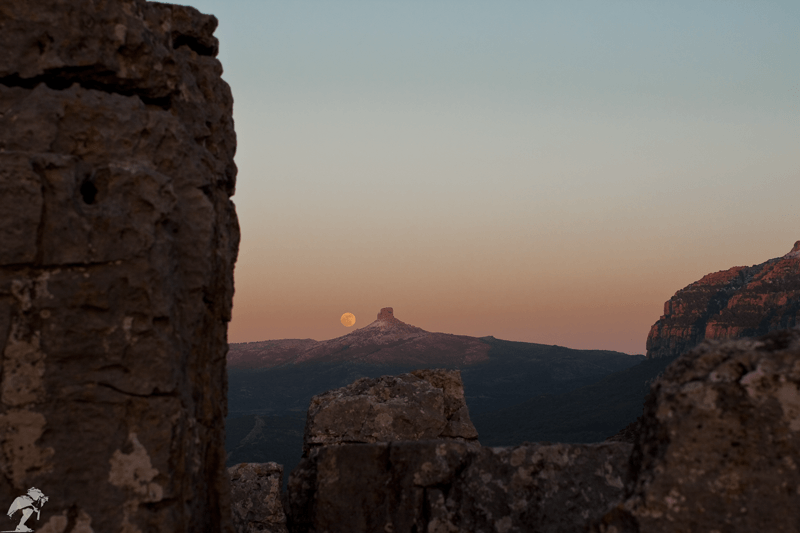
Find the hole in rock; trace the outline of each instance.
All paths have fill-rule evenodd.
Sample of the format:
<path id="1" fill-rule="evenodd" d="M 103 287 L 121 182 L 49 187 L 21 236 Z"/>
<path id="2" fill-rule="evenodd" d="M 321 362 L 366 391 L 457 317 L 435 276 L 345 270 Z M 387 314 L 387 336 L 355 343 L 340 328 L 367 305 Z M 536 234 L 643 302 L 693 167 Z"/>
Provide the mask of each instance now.
<path id="1" fill-rule="evenodd" d="M 213 47 L 207 46 L 201 43 L 199 39 L 186 35 L 177 34 L 173 36 L 173 49 L 177 49 L 181 46 L 187 46 L 201 56 L 216 56 L 216 49 Z"/>
<path id="2" fill-rule="evenodd" d="M 84 203 L 90 205 L 94 203 L 96 199 L 98 191 L 97 187 L 95 185 L 91 180 L 87 179 L 81 184 L 80 189 L 80 193 L 83 199 Z"/>

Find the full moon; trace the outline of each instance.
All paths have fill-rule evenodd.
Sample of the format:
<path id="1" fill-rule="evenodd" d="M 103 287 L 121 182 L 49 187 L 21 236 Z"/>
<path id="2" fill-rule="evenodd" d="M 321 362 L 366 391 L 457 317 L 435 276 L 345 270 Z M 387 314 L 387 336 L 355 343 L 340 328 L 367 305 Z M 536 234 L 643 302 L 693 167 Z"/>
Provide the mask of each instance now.
<path id="1" fill-rule="evenodd" d="M 354 315 L 351 313 L 347 312 L 342 315 L 340 320 L 342 324 L 346 327 L 350 327 L 355 324 L 356 320 Z"/>

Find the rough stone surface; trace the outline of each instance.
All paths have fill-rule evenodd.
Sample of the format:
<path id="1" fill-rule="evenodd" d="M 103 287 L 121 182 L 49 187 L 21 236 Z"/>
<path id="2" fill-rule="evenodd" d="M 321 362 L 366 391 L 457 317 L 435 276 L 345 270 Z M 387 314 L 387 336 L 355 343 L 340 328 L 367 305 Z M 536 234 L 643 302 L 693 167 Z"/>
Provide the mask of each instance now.
<path id="1" fill-rule="evenodd" d="M 788 254 L 751 267 L 737 267 L 707 275 L 698 281 L 680 290 L 665 304 L 664 315 L 651 327 L 646 344 L 648 357 L 664 357 L 677 356 L 699 344 L 703 339 L 720 339 L 750 337 L 800 325 L 800 240 Z"/>
<path id="2" fill-rule="evenodd" d="M 589 445 L 552 444 L 528 444 L 512 448 L 476 448 L 454 441 L 419 441 L 337 446 L 314 449 L 292 474 L 289 481 L 289 520 L 292 533 L 369 531 L 392 532 L 507 532 L 570 532 L 582 530 L 587 523 L 601 516 L 620 500 L 627 471 L 631 445 L 616 443 Z"/>
<path id="3" fill-rule="evenodd" d="M 393 307 L 387 307 L 381 309 L 378 314 L 376 320 L 381 321 L 396 322 L 400 321 L 394 317 L 393 312 Z"/>
<path id="4" fill-rule="evenodd" d="M 606 516 L 595 530 L 605 532 L 708 532 L 797 531 L 800 518 L 800 329 L 774 332 L 762 338 L 722 342 L 707 341 L 669 366 L 648 397 L 632 459 L 632 483 L 625 502 Z"/>
<path id="5" fill-rule="evenodd" d="M 447 438 L 464 441 L 476 442 L 478 434 L 470 420 L 459 370 L 430 370 L 426 369 L 396 376 L 385 376 L 375 379 L 363 378 L 346 387 L 326 392 L 312 398 L 308 412 L 304 440 L 304 455 L 313 447 L 355 443 L 367 443 Z"/>
<path id="6" fill-rule="evenodd" d="M 273 462 L 266 463 L 242 463 L 228 468 L 231 480 L 231 493 L 233 522 L 236 533 L 287 533 L 286 519 L 281 500 L 281 491 L 283 475 L 283 467 Z"/>
<path id="7" fill-rule="evenodd" d="M 0 501 L 8 503 L 34 485 L 50 498 L 35 526 L 39 531 L 166 532 L 230 531 L 229 493 L 222 424 L 226 411 L 226 331 L 231 312 L 232 272 L 240 237 L 231 197 L 236 174 L 231 94 L 216 58 L 215 19 L 191 8 L 133 0 L 90 1 L 86 0 L 0 1 L 0 243 Z"/>

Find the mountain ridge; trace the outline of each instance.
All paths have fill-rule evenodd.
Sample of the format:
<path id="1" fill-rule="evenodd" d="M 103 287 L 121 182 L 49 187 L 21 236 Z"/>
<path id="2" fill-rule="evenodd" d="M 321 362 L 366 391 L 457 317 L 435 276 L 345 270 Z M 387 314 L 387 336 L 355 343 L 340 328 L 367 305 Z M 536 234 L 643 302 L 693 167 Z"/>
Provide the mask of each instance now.
<path id="1" fill-rule="evenodd" d="M 706 275 L 675 293 L 664 305 L 664 313 L 652 327 L 648 335 L 646 346 L 648 358 L 675 357 L 698 345 L 702 340 L 709 339 L 715 340 L 759 336 L 775 330 L 790 328 L 800 324 L 800 241 L 796 241 L 790 253 L 752 266 L 739 266 Z"/>
<path id="2" fill-rule="evenodd" d="M 401 321 L 394 316 L 392 307 L 381 308 L 375 321 L 343 336 L 323 341 L 316 341 L 312 339 L 286 339 L 263 341 L 252 343 L 229 343 L 228 362 L 229 367 L 259 369 L 309 362 L 335 362 L 346 361 L 382 365 L 430 364 L 451 365 L 468 365 L 488 360 L 489 345 L 479 338 L 469 336 L 430 332 Z"/>

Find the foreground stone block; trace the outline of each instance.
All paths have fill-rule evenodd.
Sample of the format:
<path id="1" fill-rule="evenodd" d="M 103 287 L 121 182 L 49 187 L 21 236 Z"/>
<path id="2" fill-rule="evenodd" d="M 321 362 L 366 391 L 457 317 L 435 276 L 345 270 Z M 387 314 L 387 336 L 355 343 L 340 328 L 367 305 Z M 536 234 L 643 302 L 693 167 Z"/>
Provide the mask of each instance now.
<path id="1" fill-rule="evenodd" d="M 617 443 L 590 445 L 548 444 L 528 444 L 513 448 L 477 448 L 465 443 L 449 441 L 421 441 L 333 446 L 313 449 L 292 474 L 289 481 L 289 522 L 292 533 L 373 531 L 402 532 L 568 532 L 579 531 L 618 502 L 623 495 L 623 481 L 627 476 L 630 445 Z"/>
<path id="2" fill-rule="evenodd" d="M 281 490 L 283 481 L 283 466 L 273 462 L 266 463 L 243 463 L 227 468 L 231 478 L 231 493 L 233 522 L 236 533 L 287 533 L 286 524 L 286 519 L 281 500 Z"/>
<path id="3" fill-rule="evenodd" d="M 625 502 L 604 517 L 595 529 L 606 533 L 639 532 L 710 532 L 797 531 L 800 522 L 800 329 L 775 332 L 763 338 L 721 342 L 708 341 L 675 361 L 655 385 L 647 401 L 632 459 L 633 481 Z"/>
<path id="4" fill-rule="evenodd" d="M 304 454 L 307 455 L 311 448 L 348 443 L 368 443 L 446 438 L 466 442 L 477 442 L 477 433 L 469 417 L 459 370 L 418 370 L 411 373 L 397 376 L 384 376 L 376 379 L 362 378 L 348 386 L 313 397 L 308 412 L 304 441 Z"/>
<path id="5" fill-rule="evenodd" d="M 230 532 L 229 488 L 225 462 L 223 421 L 226 411 L 226 330 L 230 315 L 239 232 L 231 197 L 236 177 L 232 98 L 216 57 L 215 19 L 187 7 L 132 0 L 91 1 L 87 0 L 3 0 L 0 4 L 0 376 L 0 502 L 9 503 L 35 485 L 49 498 L 38 521 L 30 519 L 27 526 L 46 532 Z"/>

